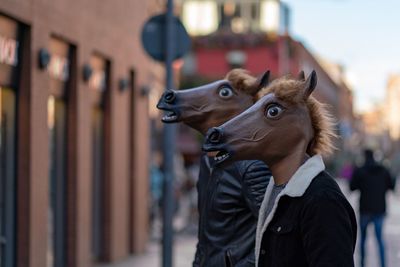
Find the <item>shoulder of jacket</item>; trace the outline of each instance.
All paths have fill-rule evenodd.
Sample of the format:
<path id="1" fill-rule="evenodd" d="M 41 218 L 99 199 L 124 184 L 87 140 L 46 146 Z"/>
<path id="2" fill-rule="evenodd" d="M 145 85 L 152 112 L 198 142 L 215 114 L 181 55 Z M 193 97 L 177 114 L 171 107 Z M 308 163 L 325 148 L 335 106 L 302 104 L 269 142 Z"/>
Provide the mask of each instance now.
<path id="1" fill-rule="evenodd" d="M 329 198 L 336 198 L 344 196 L 339 186 L 332 176 L 327 173 L 326 171 L 323 171 L 315 177 L 308 188 L 303 196 L 306 198 L 320 199 Z"/>
<path id="2" fill-rule="evenodd" d="M 257 191 L 261 190 L 264 196 L 264 194 L 265 190 L 270 180 L 272 175 L 268 168 L 263 167 L 259 168 L 255 167 L 257 168 L 249 168 L 246 172 L 242 177 L 242 182 L 245 186 L 251 190 L 255 190 Z"/>
<path id="3" fill-rule="evenodd" d="M 249 171 L 258 170 L 269 170 L 268 166 L 263 162 L 259 160 L 242 160 L 244 161 L 239 161 L 237 162 L 237 166 L 243 174 L 244 173 Z"/>

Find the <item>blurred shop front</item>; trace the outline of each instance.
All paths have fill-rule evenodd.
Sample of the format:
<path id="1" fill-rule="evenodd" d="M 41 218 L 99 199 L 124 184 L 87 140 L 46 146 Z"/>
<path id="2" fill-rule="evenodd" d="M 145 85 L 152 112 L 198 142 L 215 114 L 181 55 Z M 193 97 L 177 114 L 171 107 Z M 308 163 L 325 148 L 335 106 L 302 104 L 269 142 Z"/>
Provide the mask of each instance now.
<path id="1" fill-rule="evenodd" d="M 20 60 L 19 56 L 22 46 L 20 32 L 20 26 L 17 22 L 0 15 L 0 108 L 1 112 L 0 119 L 0 266 L 14 266 L 16 260 L 13 256 L 15 251 L 16 231 L 15 227 L 16 209 L 16 125 L 16 121 L 18 81 L 20 69 Z"/>
<path id="2" fill-rule="evenodd" d="M 42 3 L 24 0 L 0 1 L 0 245 L 0 267 L 89 267 L 101 262 L 115 262 L 135 253 L 144 252 L 148 237 L 148 175 L 150 140 L 150 125 L 148 111 L 148 90 L 160 89 L 160 84 L 153 81 L 163 81 L 163 68 L 150 60 L 144 55 L 140 43 L 140 28 L 151 13 L 157 12 L 154 1 L 147 2 L 128 0 L 100 4 L 96 1 L 62 1 Z"/>

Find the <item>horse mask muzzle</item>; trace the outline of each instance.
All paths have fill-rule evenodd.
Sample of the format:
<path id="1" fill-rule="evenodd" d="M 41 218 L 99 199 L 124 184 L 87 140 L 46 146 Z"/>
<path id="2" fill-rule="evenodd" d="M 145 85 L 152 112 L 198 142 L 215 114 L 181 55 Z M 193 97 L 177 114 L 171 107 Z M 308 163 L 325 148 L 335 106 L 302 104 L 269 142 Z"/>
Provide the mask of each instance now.
<path id="1" fill-rule="evenodd" d="M 202 150 L 209 153 L 206 153 L 210 156 L 214 156 L 214 160 L 217 165 L 228 162 L 229 160 L 233 155 L 233 153 L 225 143 L 224 145 L 224 134 L 222 129 L 218 127 L 214 127 L 210 129 L 209 129 L 206 135 L 204 145 L 203 143 Z"/>
<path id="2" fill-rule="evenodd" d="M 178 103 L 177 93 L 173 90 L 167 90 L 161 97 L 157 105 L 157 108 L 161 110 L 165 111 L 165 115 L 162 118 L 162 122 L 167 123 L 171 123 L 178 122 L 180 117 L 179 108 L 178 110 L 177 101 Z"/>

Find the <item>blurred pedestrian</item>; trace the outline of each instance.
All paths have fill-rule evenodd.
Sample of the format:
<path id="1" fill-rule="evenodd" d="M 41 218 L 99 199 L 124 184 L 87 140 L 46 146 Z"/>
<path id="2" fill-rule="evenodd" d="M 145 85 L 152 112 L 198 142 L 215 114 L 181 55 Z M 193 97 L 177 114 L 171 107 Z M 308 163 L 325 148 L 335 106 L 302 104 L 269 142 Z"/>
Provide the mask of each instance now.
<path id="1" fill-rule="evenodd" d="M 345 163 L 341 169 L 340 173 L 340 177 L 346 180 L 350 180 L 352 176 L 353 172 L 354 165 L 349 162 L 347 163 Z"/>
<path id="2" fill-rule="evenodd" d="M 356 190 L 360 190 L 360 201 L 359 205 L 360 217 L 359 221 L 361 234 L 360 249 L 361 267 L 365 267 L 365 245 L 367 234 L 367 228 L 370 223 L 374 224 L 376 239 L 378 243 L 381 267 L 385 267 L 385 247 L 382 232 L 383 224 L 386 211 L 386 191 L 394 189 L 394 183 L 388 170 L 382 165 L 375 161 L 373 151 L 369 149 L 364 150 L 365 161 L 363 166 L 355 169 L 350 182 L 350 188 L 352 191 Z"/>
<path id="3" fill-rule="evenodd" d="M 160 233 L 161 229 L 159 226 L 160 217 L 161 217 L 162 192 L 163 182 L 164 177 L 161 168 L 161 155 L 158 153 L 154 153 L 151 158 L 149 173 L 150 181 L 149 180 L 150 192 L 150 202 L 149 200 L 150 206 L 150 224 L 153 230 L 152 231 L 156 236 Z"/>

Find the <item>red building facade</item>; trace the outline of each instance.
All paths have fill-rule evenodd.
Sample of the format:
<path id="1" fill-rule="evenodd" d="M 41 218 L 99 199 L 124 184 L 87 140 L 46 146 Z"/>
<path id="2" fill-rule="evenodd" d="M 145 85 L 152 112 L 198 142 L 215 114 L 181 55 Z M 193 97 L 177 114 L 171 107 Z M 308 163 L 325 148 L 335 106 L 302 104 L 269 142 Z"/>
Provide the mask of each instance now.
<path id="1" fill-rule="evenodd" d="M 343 73 L 339 73 L 339 77 L 334 77 L 328 68 L 322 64 L 320 60 L 301 43 L 293 39 L 289 36 L 282 36 L 271 39 L 267 38 L 266 34 L 258 34 L 254 33 L 242 34 L 238 34 L 218 32 L 208 36 L 198 37 L 194 37 L 194 47 L 191 54 L 185 62 L 183 69 L 183 87 L 186 83 L 193 84 L 189 81 L 197 81 L 207 82 L 223 78 L 230 69 L 237 67 L 243 68 L 248 70 L 254 75 L 258 75 L 269 69 L 273 78 L 288 74 L 295 75 L 302 69 L 307 76 L 313 70 L 317 71 L 318 79 L 318 83 L 314 95 L 319 101 L 326 103 L 337 121 L 337 127 L 338 133 L 342 138 L 338 141 L 337 145 L 339 149 L 346 150 L 346 144 L 348 139 L 352 137 L 354 125 L 353 104 L 352 93 L 345 81 Z"/>

